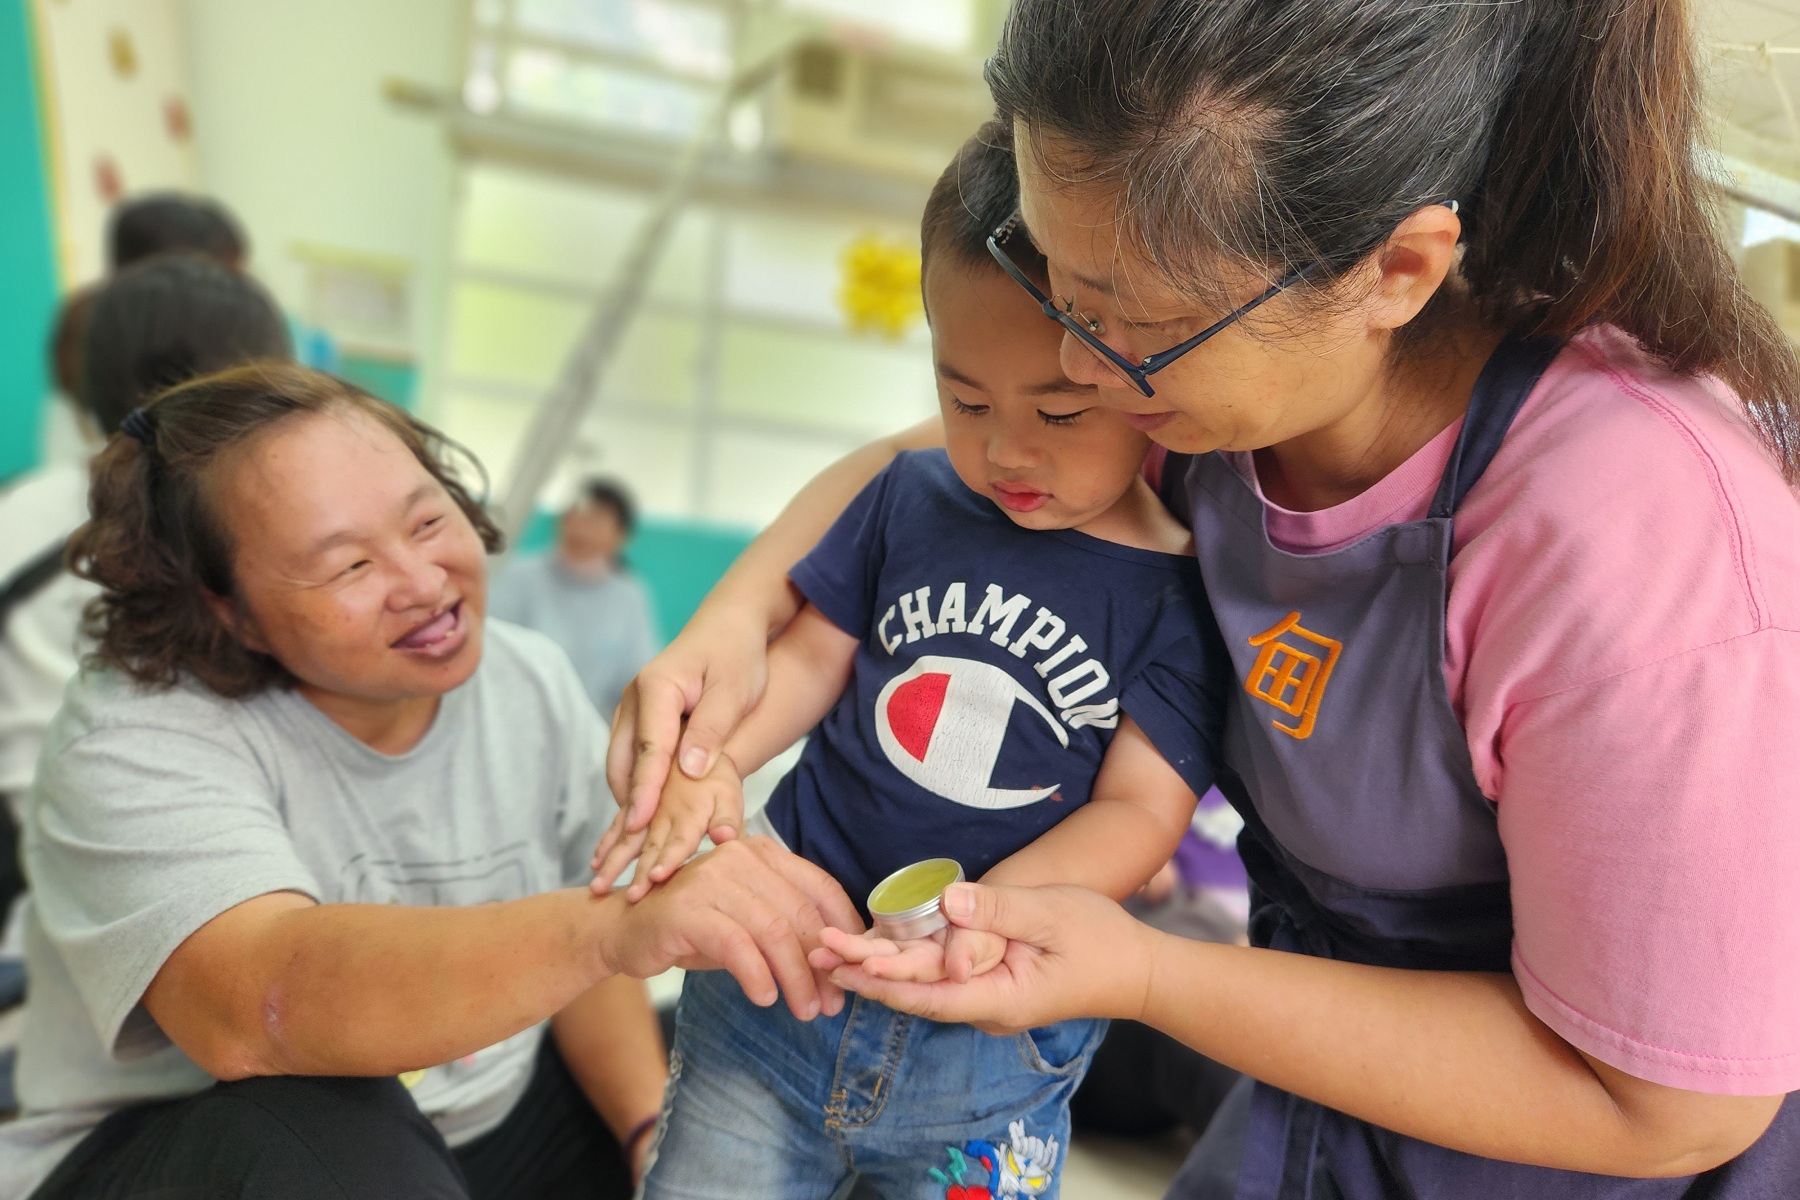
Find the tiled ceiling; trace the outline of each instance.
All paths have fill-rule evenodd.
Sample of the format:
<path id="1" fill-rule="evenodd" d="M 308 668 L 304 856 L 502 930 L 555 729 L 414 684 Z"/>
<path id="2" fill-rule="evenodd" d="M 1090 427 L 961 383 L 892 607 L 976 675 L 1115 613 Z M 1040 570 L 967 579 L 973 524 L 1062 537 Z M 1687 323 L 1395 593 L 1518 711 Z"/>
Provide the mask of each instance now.
<path id="1" fill-rule="evenodd" d="M 1711 77 L 1714 105 L 1728 121 L 1763 138 L 1792 147 L 1795 162 L 1800 165 L 1800 132 L 1784 108 L 1776 81 L 1777 76 L 1795 105 L 1800 107 L 1800 53 L 1774 54 L 1766 58 L 1753 52 L 1726 51 L 1726 44 L 1779 47 L 1800 51 L 1800 0 L 1696 0 L 1696 7 L 1706 38 L 1714 52 Z"/>

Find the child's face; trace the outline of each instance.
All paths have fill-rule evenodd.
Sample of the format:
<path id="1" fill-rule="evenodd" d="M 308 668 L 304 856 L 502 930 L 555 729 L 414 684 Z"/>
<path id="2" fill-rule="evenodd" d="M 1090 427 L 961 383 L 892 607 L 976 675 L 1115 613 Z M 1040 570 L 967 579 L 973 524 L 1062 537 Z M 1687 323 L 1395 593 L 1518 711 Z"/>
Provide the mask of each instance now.
<path id="1" fill-rule="evenodd" d="M 1061 331 L 1020 288 L 997 269 L 972 269 L 940 257 L 929 266 L 925 283 L 926 307 L 931 323 L 936 375 L 950 461 L 964 484 L 999 505 L 1017 525 L 1035 529 L 1077 528 L 1104 514 L 1132 487 L 1150 443 L 1147 436 L 1132 429 L 1117 412 L 1097 405 L 1095 388 L 1070 382 L 1059 362 Z"/>

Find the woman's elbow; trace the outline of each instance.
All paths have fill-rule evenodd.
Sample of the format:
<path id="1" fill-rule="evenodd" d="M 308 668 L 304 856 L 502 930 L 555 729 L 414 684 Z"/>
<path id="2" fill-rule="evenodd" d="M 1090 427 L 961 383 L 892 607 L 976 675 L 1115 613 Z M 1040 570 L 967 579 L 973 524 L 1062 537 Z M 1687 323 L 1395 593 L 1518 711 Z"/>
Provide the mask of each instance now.
<path id="1" fill-rule="evenodd" d="M 255 1077 L 295 1073 L 279 1067 L 266 1039 L 238 1030 L 220 1027 L 171 1038 L 204 1072 L 222 1082 L 232 1082 Z"/>
<path id="2" fill-rule="evenodd" d="M 248 1047 L 231 1044 L 223 1044 L 200 1055 L 190 1054 L 203 1071 L 221 1082 L 233 1082 L 251 1078 L 284 1073 L 272 1068 Z"/>
<path id="3" fill-rule="evenodd" d="M 285 1033 L 281 1000 L 271 987 L 255 998 L 236 988 L 230 997 L 206 997 L 211 1003 L 197 1001 L 194 996 L 147 995 L 146 1005 L 166 1036 L 202 1070 L 220 1081 L 228 1082 L 261 1076 L 298 1073 L 283 1064 L 281 1049 Z"/>
<path id="4" fill-rule="evenodd" d="M 1693 1121 L 1666 1125 L 1654 1134 L 1640 1138 L 1637 1161 L 1620 1173 L 1645 1178 L 1679 1178 L 1706 1173 L 1740 1156 L 1760 1139 L 1774 1120 L 1784 1097 L 1771 1097 L 1718 1097 L 1717 1110 Z"/>

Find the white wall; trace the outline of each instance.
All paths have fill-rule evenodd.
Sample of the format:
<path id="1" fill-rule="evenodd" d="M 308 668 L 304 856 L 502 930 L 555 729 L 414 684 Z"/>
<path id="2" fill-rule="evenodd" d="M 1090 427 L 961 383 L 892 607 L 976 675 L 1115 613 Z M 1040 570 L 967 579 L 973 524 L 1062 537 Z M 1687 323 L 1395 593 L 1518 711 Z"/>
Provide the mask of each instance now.
<path id="1" fill-rule="evenodd" d="M 305 310 L 304 271 L 290 253 L 294 243 L 313 243 L 408 259 L 414 266 L 411 295 L 413 347 L 422 368 L 434 362 L 447 279 L 454 172 L 452 154 L 440 126 L 427 117 L 394 108 L 380 94 L 389 76 L 452 89 L 460 84 L 464 5 L 458 0 L 181 0 L 201 186 L 238 212 L 253 237 L 253 269 L 291 312 Z"/>

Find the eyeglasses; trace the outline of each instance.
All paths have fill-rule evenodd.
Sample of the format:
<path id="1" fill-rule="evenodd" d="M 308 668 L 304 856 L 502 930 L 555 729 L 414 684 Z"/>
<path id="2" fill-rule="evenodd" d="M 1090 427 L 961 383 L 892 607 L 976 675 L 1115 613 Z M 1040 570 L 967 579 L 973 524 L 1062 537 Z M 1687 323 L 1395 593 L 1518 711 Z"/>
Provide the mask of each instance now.
<path id="1" fill-rule="evenodd" d="M 995 230 L 986 243 L 989 252 L 1005 273 L 1039 303 L 1045 315 L 1058 322 L 1118 377 L 1147 398 L 1156 395 L 1148 377 L 1156 374 L 1275 296 L 1305 278 L 1306 269 L 1297 269 L 1253 299 L 1180 344 L 1134 363 L 1099 338 L 1099 323 L 1091 318 L 1075 315 L 1072 299 L 1065 305 L 1060 305 L 1044 293 L 1006 254 L 1002 246 L 1019 227 L 1020 217 L 1016 214 Z"/>

